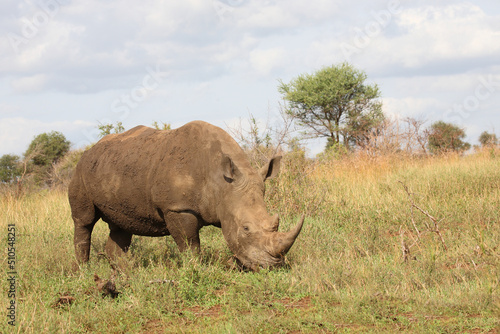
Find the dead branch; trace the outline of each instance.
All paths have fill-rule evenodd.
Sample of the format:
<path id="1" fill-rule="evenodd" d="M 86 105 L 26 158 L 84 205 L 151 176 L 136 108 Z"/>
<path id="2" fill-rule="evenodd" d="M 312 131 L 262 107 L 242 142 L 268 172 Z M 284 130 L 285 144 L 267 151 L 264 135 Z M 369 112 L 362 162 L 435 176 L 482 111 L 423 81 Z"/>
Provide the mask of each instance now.
<path id="1" fill-rule="evenodd" d="M 407 245 L 404 239 L 404 232 L 402 228 L 402 226 L 400 226 L 400 231 L 399 229 L 400 235 L 401 248 L 402 252 L 403 260 L 405 262 L 407 262 L 410 255 L 410 249 Z"/>
<path id="2" fill-rule="evenodd" d="M 107 254 L 103 252 L 99 252 L 97 248 L 94 244 L 91 244 L 92 248 L 96 251 L 97 255 L 97 257 L 103 257 L 108 263 L 113 271 L 112 273 L 112 277 L 116 277 L 116 276 L 118 273 L 123 275 L 123 276 L 127 277 L 128 275 L 113 261 L 112 260 Z"/>
<path id="3" fill-rule="evenodd" d="M 290 146 L 290 144 L 293 140 L 292 136 L 295 131 L 293 118 L 288 115 L 284 107 L 280 106 L 280 111 L 279 115 L 281 119 L 275 124 L 271 124 L 269 113 L 265 124 L 261 124 L 251 113 L 245 123 L 241 118 L 238 125 L 230 126 L 226 124 L 228 131 L 247 152 L 252 163 L 259 167 L 265 162 L 274 156 L 283 154 L 286 145 Z"/>
<path id="4" fill-rule="evenodd" d="M 165 279 L 154 279 L 156 280 L 151 280 L 147 283 L 152 284 L 164 284 L 177 285 L 177 281 L 173 280 Z"/>
<path id="5" fill-rule="evenodd" d="M 402 185 L 408 196 L 411 208 L 411 220 L 414 227 L 417 233 L 417 241 L 420 241 L 421 232 L 418 229 L 414 219 L 414 213 L 413 209 L 416 209 L 426 216 L 432 221 L 434 226 L 432 227 L 426 222 L 424 222 L 426 226 L 427 230 L 425 231 L 436 233 L 439 237 L 443 247 L 446 252 L 447 248 L 445 241 L 441 232 L 439 228 L 439 224 L 445 219 L 443 218 L 439 220 L 417 205 L 415 203 L 413 198 L 414 194 L 409 189 L 402 181 L 398 181 Z"/>
<path id="6" fill-rule="evenodd" d="M 411 220 L 414 228 L 417 233 L 417 239 L 420 240 L 420 232 L 417 227 L 414 218 L 414 214 L 413 210 L 414 206 L 413 197 L 414 193 L 410 192 L 407 186 L 401 181 L 398 182 L 401 183 L 409 198 L 412 205 L 411 206 Z"/>
<path id="7" fill-rule="evenodd" d="M 427 120 L 420 118 L 407 117 L 402 120 L 406 125 L 405 133 L 406 135 L 406 145 L 408 151 L 412 151 L 420 149 L 423 154 L 427 154 L 426 146 L 428 139 L 429 131 L 423 127 Z"/>
<path id="8" fill-rule="evenodd" d="M 107 254 L 103 253 L 104 252 L 99 252 L 98 254 L 97 252 L 97 257 L 102 257 L 106 259 L 110 266 L 113 271 L 113 275 L 116 275 L 119 271 L 119 273 L 125 275 L 123 276 L 127 276 L 119 267 L 119 266 L 110 259 Z"/>
<path id="9" fill-rule="evenodd" d="M 120 292 L 116 290 L 116 285 L 114 281 L 114 277 L 111 277 L 110 280 L 106 280 L 102 279 L 95 273 L 94 274 L 94 280 L 96 284 L 97 291 L 101 292 L 103 298 L 107 296 L 109 296 L 114 299 L 115 298 L 120 294 Z"/>
<path id="10" fill-rule="evenodd" d="M 29 169 L 29 165 L 32 160 L 38 155 L 41 154 L 43 147 L 39 142 L 31 151 L 30 153 L 26 155 L 22 161 L 23 169 L 21 176 L 18 177 L 17 181 L 17 185 L 16 196 L 19 197 L 22 195 L 24 188 L 23 190 L 24 183 L 26 176 L 30 174 Z"/>

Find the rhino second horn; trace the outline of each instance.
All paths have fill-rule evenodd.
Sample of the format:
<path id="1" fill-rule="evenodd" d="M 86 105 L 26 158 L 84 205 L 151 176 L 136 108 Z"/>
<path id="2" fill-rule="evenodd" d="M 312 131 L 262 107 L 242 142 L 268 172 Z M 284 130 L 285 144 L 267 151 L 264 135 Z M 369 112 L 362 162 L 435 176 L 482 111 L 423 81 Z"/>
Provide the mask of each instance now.
<path id="1" fill-rule="evenodd" d="M 274 256 L 282 256 L 287 253 L 292 246 L 295 240 L 301 231 L 304 222 L 305 216 L 303 215 L 300 221 L 295 228 L 287 232 L 278 232 L 274 235 L 273 246 L 272 252 Z"/>
<path id="2" fill-rule="evenodd" d="M 279 228 L 279 216 L 280 215 L 276 214 L 273 216 L 273 220 L 271 230 L 273 232 L 277 232 Z"/>

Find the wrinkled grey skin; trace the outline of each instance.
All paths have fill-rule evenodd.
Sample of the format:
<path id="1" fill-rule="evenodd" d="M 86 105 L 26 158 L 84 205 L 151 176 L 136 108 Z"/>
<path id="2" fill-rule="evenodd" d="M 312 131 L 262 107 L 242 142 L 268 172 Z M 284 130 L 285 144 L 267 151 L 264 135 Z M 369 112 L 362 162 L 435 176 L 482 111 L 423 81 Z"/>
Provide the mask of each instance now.
<path id="1" fill-rule="evenodd" d="M 254 270 L 276 266 L 282 264 L 284 255 L 293 244 L 302 227 L 303 220 L 293 229 L 286 233 L 278 232 L 278 217 L 268 215 L 264 201 L 264 181 L 275 176 L 279 170 L 281 157 L 275 157 L 259 171 L 252 168 L 245 154 L 236 142 L 222 129 L 200 121 L 195 121 L 173 131 L 161 131 L 139 126 L 121 134 L 108 135 L 83 154 L 69 187 L 69 197 L 75 229 L 74 240 L 77 260 L 81 263 L 89 260 L 91 233 L 96 222 L 101 218 L 109 225 L 110 233 L 106 246 L 108 256 L 115 257 L 127 251 L 133 234 L 145 236 L 160 236 L 171 235 L 181 251 L 189 248 L 198 252 L 200 247 L 199 231 L 203 226 L 212 225 L 222 228 L 223 235 L 230 249 L 243 266 Z"/>

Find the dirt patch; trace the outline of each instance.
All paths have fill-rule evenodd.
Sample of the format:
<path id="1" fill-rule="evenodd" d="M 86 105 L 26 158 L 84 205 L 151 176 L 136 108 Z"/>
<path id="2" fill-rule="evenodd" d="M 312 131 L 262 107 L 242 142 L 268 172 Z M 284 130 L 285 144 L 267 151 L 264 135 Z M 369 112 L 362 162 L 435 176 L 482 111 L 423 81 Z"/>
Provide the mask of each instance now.
<path id="1" fill-rule="evenodd" d="M 161 320 L 157 319 L 158 320 L 151 320 L 147 321 L 143 327 L 143 329 L 142 333 L 146 333 L 157 334 L 164 333 L 164 329 L 165 329 L 163 322 Z"/>
<path id="2" fill-rule="evenodd" d="M 359 329 L 363 327 L 362 325 L 356 324 L 345 324 L 339 323 L 341 324 L 334 324 L 335 327 L 339 329 Z"/>
<path id="3" fill-rule="evenodd" d="M 439 315 L 433 316 L 435 315 L 426 315 L 418 317 L 416 316 L 412 313 L 403 313 L 398 316 L 395 316 L 392 320 L 397 321 L 399 317 L 403 317 L 410 322 L 417 322 L 420 320 L 424 320 L 428 321 L 437 320 L 447 321 L 453 318 L 451 318 L 451 317 Z"/>
<path id="4" fill-rule="evenodd" d="M 473 329 L 469 331 L 468 331 L 464 333 L 479 334 L 485 334 L 483 333 L 490 334 L 499 334 L 500 332 L 498 329 L 491 329 L 490 331 L 486 332 L 484 330 L 477 328 L 479 329 Z"/>
<path id="5" fill-rule="evenodd" d="M 214 291 L 214 295 L 218 297 L 220 297 L 224 296 L 228 294 L 228 288 L 226 287 L 224 287 L 220 289 Z"/>
<path id="6" fill-rule="evenodd" d="M 65 307 L 71 305 L 75 301 L 75 297 L 72 296 L 68 294 L 64 294 L 60 296 L 52 305 L 53 308 L 60 308 Z"/>
<path id="7" fill-rule="evenodd" d="M 164 333 L 166 329 L 170 326 L 190 326 L 196 323 L 196 320 L 192 317 L 198 318 L 203 317 L 214 318 L 212 319 L 218 318 L 222 316 L 222 305 L 216 305 L 209 308 L 204 308 L 199 305 L 187 308 L 177 313 L 179 317 L 176 321 L 170 321 L 165 323 L 159 319 L 151 320 L 147 321 L 143 326 L 141 333 L 150 333 L 155 334 Z"/>
<path id="8" fill-rule="evenodd" d="M 312 297 L 308 296 L 297 300 L 292 300 L 292 299 L 288 297 L 281 299 L 275 302 L 282 304 L 285 308 L 290 309 L 309 309 L 311 306 Z"/>
<path id="9" fill-rule="evenodd" d="M 473 329 L 465 332 L 465 333 L 476 334 L 485 334 L 483 333 L 490 334 L 497 334 L 500 332 L 496 329 L 493 329 L 487 332 L 486 332 L 482 329 L 476 328 L 478 329 Z"/>
<path id="10" fill-rule="evenodd" d="M 289 297 L 287 297 L 280 299 L 266 302 L 263 304 L 272 309 L 284 307 L 286 309 L 302 309 L 302 310 L 311 308 L 312 297 L 308 296 L 302 298 L 298 300 L 295 300 Z"/>
<path id="11" fill-rule="evenodd" d="M 187 309 L 185 311 L 192 313 L 194 316 L 199 317 L 204 317 L 217 318 L 221 316 L 222 314 L 222 306 L 220 305 L 216 305 L 206 309 L 205 309 L 200 306 L 194 306 Z"/>

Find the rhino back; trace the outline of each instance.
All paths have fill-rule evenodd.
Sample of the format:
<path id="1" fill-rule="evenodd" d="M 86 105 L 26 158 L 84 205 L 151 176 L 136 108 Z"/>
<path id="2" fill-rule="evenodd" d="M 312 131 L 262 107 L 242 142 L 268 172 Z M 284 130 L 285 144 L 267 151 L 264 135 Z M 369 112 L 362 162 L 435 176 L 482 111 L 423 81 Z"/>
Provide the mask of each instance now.
<path id="1" fill-rule="evenodd" d="M 244 153 L 234 140 L 223 130 L 207 123 L 197 121 L 189 123 L 182 127 L 171 131 L 161 131 L 141 126 L 120 134 L 106 136 L 84 154 L 78 165 L 70 191 L 84 191 L 87 196 L 108 220 L 136 234 L 151 235 L 165 234 L 163 218 L 165 211 L 188 211 L 196 214 L 208 223 L 216 223 L 218 219 L 216 209 L 220 184 L 223 179 L 219 166 L 222 154 L 230 155 L 243 166 L 250 167 Z"/>

